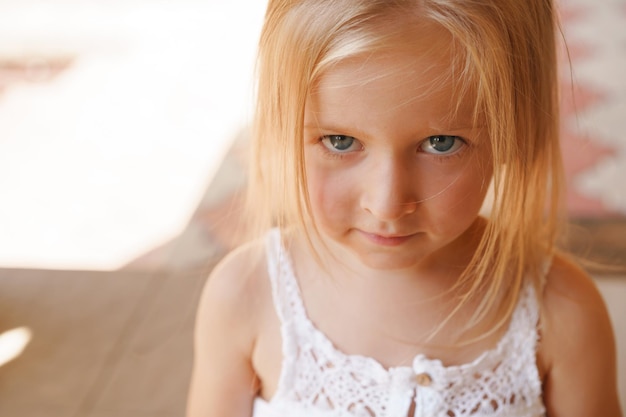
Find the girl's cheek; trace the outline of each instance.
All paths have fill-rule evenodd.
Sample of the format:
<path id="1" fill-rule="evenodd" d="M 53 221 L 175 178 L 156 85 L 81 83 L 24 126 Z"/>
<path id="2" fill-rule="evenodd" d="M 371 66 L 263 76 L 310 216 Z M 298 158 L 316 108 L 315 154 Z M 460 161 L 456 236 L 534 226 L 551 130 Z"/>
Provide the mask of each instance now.
<path id="1" fill-rule="evenodd" d="M 353 178 L 343 170 L 333 169 L 328 167 L 312 165 L 307 171 L 309 197 L 314 211 L 322 212 L 323 216 L 329 218 L 335 218 L 339 217 L 348 210 L 349 202 L 353 195 L 356 185 Z"/>

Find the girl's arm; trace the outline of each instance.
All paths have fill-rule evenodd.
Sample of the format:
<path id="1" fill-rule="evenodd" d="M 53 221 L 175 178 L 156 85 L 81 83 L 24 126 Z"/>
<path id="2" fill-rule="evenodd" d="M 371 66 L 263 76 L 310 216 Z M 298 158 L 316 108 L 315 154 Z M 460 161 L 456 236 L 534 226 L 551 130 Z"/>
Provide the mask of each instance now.
<path id="1" fill-rule="evenodd" d="M 194 363 L 187 407 L 187 417 L 208 417 L 219 416 L 248 417 L 252 416 L 253 401 L 258 389 L 257 377 L 250 363 L 255 336 L 254 304 L 250 288 L 249 269 L 247 278 L 243 272 L 241 256 L 234 255 L 229 257 L 216 268 L 209 278 L 201 296 L 197 314 L 194 344 Z"/>
<path id="2" fill-rule="evenodd" d="M 622 416 L 617 392 L 616 359 L 615 341 L 609 317 L 603 299 L 590 277 L 575 265 L 561 257 L 556 257 L 547 282 L 543 303 L 544 313 L 542 320 L 542 340 L 540 350 L 546 369 L 544 384 L 544 399 L 548 412 L 548 417 L 587 417 L 591 416 L 618 417 Z"/>

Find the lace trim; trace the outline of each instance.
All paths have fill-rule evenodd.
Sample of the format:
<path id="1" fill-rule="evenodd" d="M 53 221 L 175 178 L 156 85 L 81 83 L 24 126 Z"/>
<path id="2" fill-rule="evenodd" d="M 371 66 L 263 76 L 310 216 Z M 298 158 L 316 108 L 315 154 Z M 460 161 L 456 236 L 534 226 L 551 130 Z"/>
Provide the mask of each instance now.
<path id="1" fill-rule="evenodd" d="M 541 400 L 541 386 L 535 360 L 538 312 L 533 286 L 526 285 L 505 334 L 494 348 L 485 352 L 473 361 L 464 365 L 444 366 L 441 361 L 421 355 L 415 357 L 412 365 L 385 369 L 376 359 L 342 352 L 313 324 L 307 315 L 291 262 L 283 246 L 279 232 L 274 230 L 268 240 L 268 263 L 276 307 L 280 318 L 283 343 L 283 366 L 276 394 L 269 404 L 286 403 L 297 404 L 305 409 L 325 410 L 334 415 L 375 417 L 406 416 L 413 401 L 416 415 L 439 415 L 447 417 L 469 417 L 505 415 L 542 415 L 544 410 Z"/>

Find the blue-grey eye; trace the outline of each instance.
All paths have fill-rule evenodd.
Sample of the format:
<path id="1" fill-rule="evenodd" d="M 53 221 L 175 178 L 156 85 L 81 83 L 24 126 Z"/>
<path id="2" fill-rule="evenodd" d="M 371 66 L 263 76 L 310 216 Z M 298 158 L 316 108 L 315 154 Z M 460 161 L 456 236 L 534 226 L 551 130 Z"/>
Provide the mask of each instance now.
<path id="1" fill-rule="evenodd" d="M 343 152 L 351 149 L 357 142 L 355 138 L 350 136 L 342 135 L 327 135 L 322 138 L 322 143 L 330 150 Z"/>
<path id="2" fill-rule="evenodd" d="M 435 135 L 437 136 L 432 136 L 423 141 L 420 147 L 422 151 L 432 154 L 443 155 L 455 153 L 458 150 L 464 145 L 464 141 L 457 136 L 445 135 Z"/>

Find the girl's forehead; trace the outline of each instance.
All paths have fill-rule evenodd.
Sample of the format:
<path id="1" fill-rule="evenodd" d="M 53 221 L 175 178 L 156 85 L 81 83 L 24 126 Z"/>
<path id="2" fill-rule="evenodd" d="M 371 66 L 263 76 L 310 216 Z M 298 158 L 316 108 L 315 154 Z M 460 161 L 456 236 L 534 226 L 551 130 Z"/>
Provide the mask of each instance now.
<path id="1" fill-rule="evenodd" d="M 422 53 L 403 50 L 391 50 L 382 52 L 375 52 L 347 58 L 336 63 L 320 75 L 315 83 L 314 91 L 319 89 L 349 87 L 359 86 L 366 88 L 371 85 L 375 85 L 379 81 L 390 78 L 395 80 L 397 84 L 411 84 L 415 81 L 430 81 L 434 84 L 443 84 L 450 80 L 452 61 L 448 54 Z"/>
<path id="2" fill-rule="evenodd" d="M 316 113 L 336 106 L 353 105 L 355 99 L 364 100 L 376 96 L 381 104 L 387 98 L 387 109 L 391 111 L 420 102 L 425 102 L 434 107 L 432 112 L 437 114 L 437 118 L 455 118 L 464 115 L 463 119 L 473 119 L 475 104 L 474 90 L 466 78 L 459 76 L 460 70 L 457 66 L 461 61 L 458 48 L 449 32 L 438 24 L 430 22 L 413 22 L 402 22 L 390 35 L 384 31 L 379 33 L 386 42 L 364 52 L 338 59 L 319 74 L 311 87 L 307 107 Z M 384 110 L 386 106 L 375 106 Z"/>
<path id="3" fill-rule="evenodd" d="M 370 94 L 376 96 L 386 96 L 389 91 L 396 91 L 398 96 L 405 100 L 416 101 L 425 100 L 442 102 L 447 100 L 453 107 L 459 104 L 461 86 L 454 74 L 452 58 L 447 51 L 438 52 L 430 51 L 426 53 L 402 50 L 396 50 L 349 58 L 339 62 L 320 76 L 313 86 L 310 97 L 317 101 L 326 101 L 331 98 L 348 94 Z"/>
<path id="4" fill-rule="evenodd" d="M 344 86 L 348 83 L 366 85 L 370 82 L 387 77 L 397 78 L 399 82 L 411 82 L 416 76 L 423 80 L 428 77 L 436 84 L 442 84 L 446 81 L 453 81 L 454 63 L 459 61 L 458 51 L 454 44 L 451 34 L 437 23 L 413 20 L 409 21 L 405 20 L 392 27 L 379 27 L 370 35 L 374 40 L 371 48 L 354 55 L 349 55 L 337 59 L 318 74 L 313 86 L 313 90 L 322 87 L 330 88 Z"/>
<path id="5" fill-rule="evenodd" d="M 390 123 L 401 123 L 410 127 L 414 125 L 428 125 L 445 129 L 462 129 L 479 126 L 483 122 L 476 114 L 476 95 L 473 88 L 463 88 L 454 74 L 451 54 L 449 49 L 437 49 L 409 50 L 401 48 L 348 59 L 338 63 L 322 75 L 309 95 L 305 109 L 305 123 L 326 125 L 361 124 L 376 120 L 386 120 Z M 361 118 L 358 114 L 367 114 L 366 119 Z"/>
<path id="6" fill-rule="evenodd" d="M 308 98 L 305 115 L 305 122 L 335 125 L 346 124 L 366 124 L 375 120 L 410 125 L 414 123 L 423 123 L 449 127 L 465 128 L 474 125 L 474 101 L 468 96 L 460 95 L 450 77 L 442 74 L 446 73 L 445 60 L 418 59 L 400 54 L 366 58 L 340 63 L 321 78 L 317 87 Z"/>

